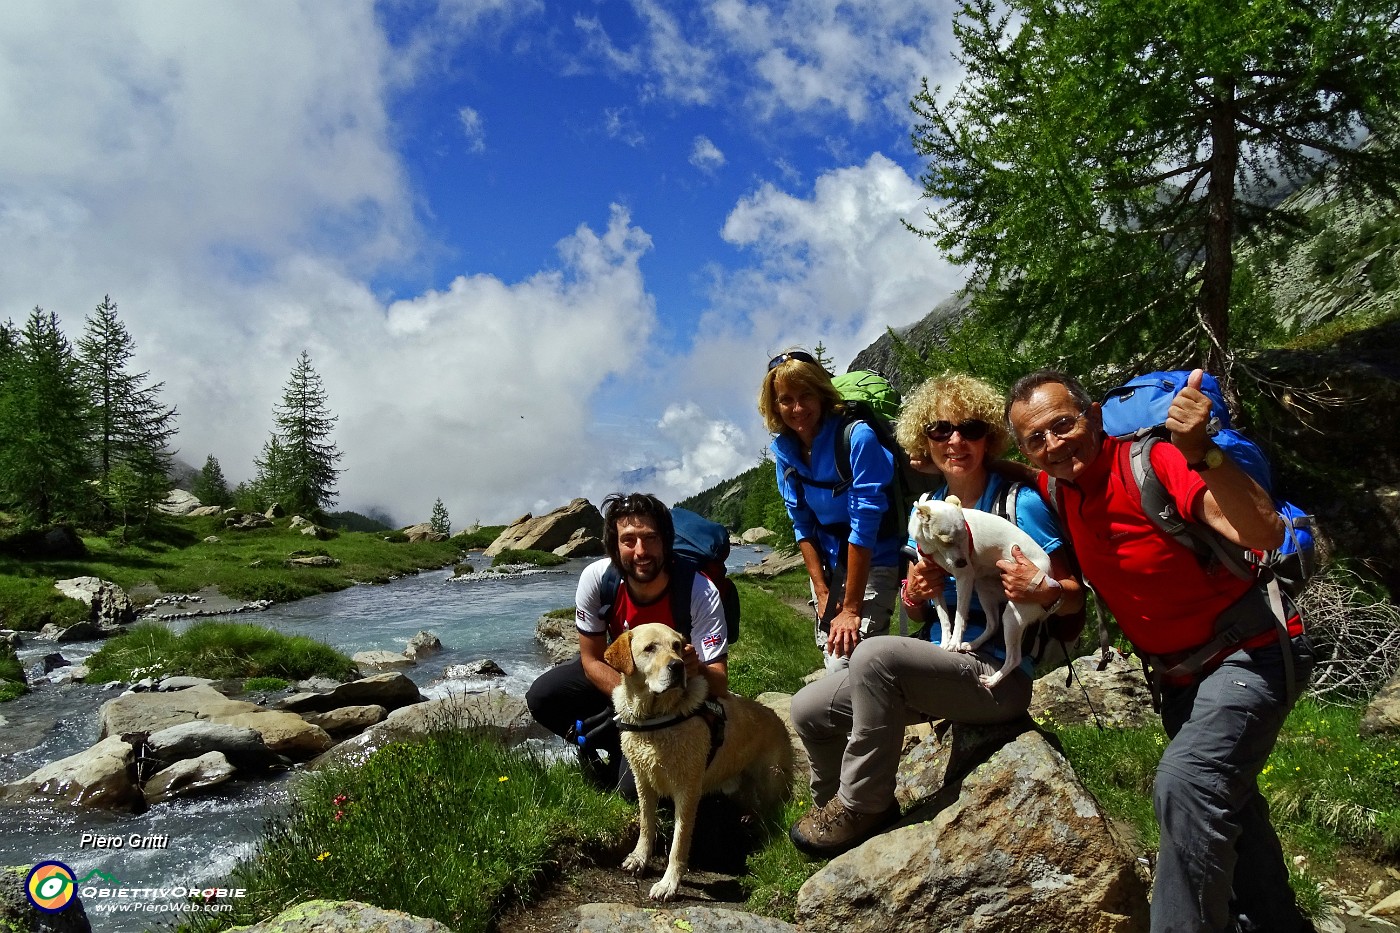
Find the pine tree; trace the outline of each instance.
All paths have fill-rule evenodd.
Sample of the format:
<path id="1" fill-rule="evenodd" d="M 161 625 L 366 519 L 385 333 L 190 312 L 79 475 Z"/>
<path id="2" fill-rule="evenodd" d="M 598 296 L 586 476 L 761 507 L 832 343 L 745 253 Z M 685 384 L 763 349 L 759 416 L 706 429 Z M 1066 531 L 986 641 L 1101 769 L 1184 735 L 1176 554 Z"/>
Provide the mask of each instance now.
<path id="1" fill-rule="evenodd" d="M 192 492 L 200 501 L 202 505 L 214 505 L 225 507 L 232 505 L 233 498 L 218 460 L 210 453 L 200 473 L 194 478 Z"/>
<path id="2" fill-rule="evenodd" d="M 437 498 L 433 507 L 430 525 L 433 532 L 445 535 L 450 535 L 450 520 L 448 511 L 440 497 Z"/>
<path id="3" fill-rule="evenodd" d="M 258 501 L 257 511 L 262 511 L 274 504 L 288 507 L 291 486 L 288 476 L 287 460 L 282 442 L 279 436 L 274 433 L 265 442 L 261 452 L 255 461 L 256 473 L 250 489 Z"/>
<path id="4" fill-rule="evenodd" d="M 18 336 L 8 324 L 0 341 L 0 460 L 0 499 L 19 512 L 27 524 L 44 525 L 58 519 L 80 518 L 88 498 L 86 482 L 91 473 L 86 447 L 87 404 L 69 342 L 60 329 L 57 316 L 36 307 Z"/>
<path id="5" fill-rule="evenodd" d="M 118 466 L 126 466 L 136 476 L 124 478 L 123 507 L 128 515 L 144 517 L 142 503 L 131 498 L 138 490 L 151 501 L 144 503 L 146 512 L 166 494 L 172 454 L 166 446 L 175 433 L 174 419 L 177 410 L 159 403 L 159 393 L 164 383 L 146 384 L 149 373 L 131 373 L 126 370 L 134 351 L 134 340 L 117 316 L 117 305 L 106 295 L 86 322 L 84 334 L 78 343 L 78 370 L 80 381 L 88 396 L 90 417 L 89 444 L 99 493 L 106 502 L 111 475 Z"/>
<path id="6" fill-rule="evenodd" d="M 291 512 L 310 512 L 330 507 L 336 500 L 335 484 L 340 471 L 335 467 L 342 455 L 329 438 L 337 417 L 329 413 L 325 390 L 307 352 L 303 349 L 284 389 L 283 400 L 274 410 L 276 448 L 267 448 L 259 469 L 274 481 L 278 494 L 276 500 Z"/>

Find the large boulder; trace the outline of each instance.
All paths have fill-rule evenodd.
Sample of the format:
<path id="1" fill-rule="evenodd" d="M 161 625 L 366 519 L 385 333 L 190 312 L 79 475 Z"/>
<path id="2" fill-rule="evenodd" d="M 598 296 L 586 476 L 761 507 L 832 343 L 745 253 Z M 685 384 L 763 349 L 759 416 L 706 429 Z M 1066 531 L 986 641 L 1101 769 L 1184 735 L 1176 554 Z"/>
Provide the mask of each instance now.
<path id="1" fill-rule="evenodd" d="M 260 732 L 250 727 L 202 720 L 194 720 L 165 728 L 148 735 L 145 745 L 145 754 L 168 765 L 184 760 L 200 758 L 215 752 L 241 769 L 250 770 L 262 769 L 281 763 L 281 757 L 271 750 Z"/>
<path id="2" fill-rule="evenodd" d="M 448 535 L 433 529 L 431 523 L 421 523 L 401 529 L 410 543 L 425 541 L 434 542 L 447 540 Z"/>
<path id="3" fill-rule="evenodd" d="M 575 558 L 603 556 L 607 551 L 603 539 L 585 528 L 577 528 L 565 543 L 554 548 L 552 552 L 559 556 L 570 559 Z"/>
<path id="4" fill-rule="evenodd" d="M 13 802 L 31 801 L 41 799 L 93 808 L 126 809 L 141 799 L 141 793 L 135 782 L 132 767 L 133 747 L 117 735 L 112 735 L 86 750 L 51 763 L 0 789 L 0 798 Z"/>
<path id="5" fill-rule="evenodd" d="M 358 652 L 353 655 L 351 660 L 361 672 L 384 672 L 414 666 L 417 662 L 404 654 L 385 650 L 368 650 Z"/>
<path id="6" fill-rule="evenodd" d="M 573 615 L 545 614 L 538 620 L 536 628 L 536 639 L 544 649 L 554 665 L 570 660 L 579 655 L 579 646 L 578 631 L 574 624 Z"/>
<path id="7" fill-rule="evenodd" d="M 337 738 L 360 733 L 384 720 L 388 714 L 383 706 L 373 704 L 342 707 L 322 713 L 310 712 L 302 714 L 302 718 Z"/>
<path id="8" fill-rule="evenodd" d="M 581 529 L 587 535 L 602 539 L 604 526 L 601 514 L 586 498 L 577 498 L 568 504 L 538 518 L 527 514 L 505 529 L 485 551 L 486 556 L 494 556 L 508 549 L 524 549 L 551 551 L 568 543 L 574 534 Z"/>
<path id="9" fill-rule="evenodd" d="M 157 510 L 168 515 L 183 516 L 188 515 L 195 510 L 201 508 L 202 504 L 198 498 L 188 491 L 176 488 L 171 490 L 164 500 L 156 505 Z"/>
<path id="10" fill-rule="evenodd" d="M 1098 654 L 1081 657 L 1072 662 L 1073 682 L 1066 686 L 1067 670 L 1062 666 L 1036 679 L 1029 712 L 1038 720 L 1049 720 L 1062 725 L 1087 725 L 1097 722 L 1103 726 L 1135 728 L 1152 724 L 1159 719 L 1153 708 L 1149 687 L 1140 666 L 1131 658 L 1112 650 L 1103 671 L 1098 670 L 1100 659 Z"/>
<path id="11" fill-rule="evenodd" d="M 416 661 L 439 653 L 444 649 L 439 637 L 429 631 L 418 631 L 408 642 L 404 654 L 406 658 Z"/>
<path id="12" fill-rule="evenodd" d="M 253 703 L 229 699 L 210 687 L 201 685 L 175 692 L 151 692 L 126 694 L 105 703 L 100 710 L 101 736 L 108 736 L 142 732 L 154 734 L 168 727 L 198 720 L 249 728 L 257 732 L 271 751 L 297 759 L 309 758 L 328 749 L 334 743 L 326 733 L 293 713 L 265 708 Z"/>
<path id="13" fill-rule="evenodd" d="M 88 621 L 100 631 L 106 632 L 134 621 L 136 614 L 135 606 L 125 591 L 116 584 L 91 575 L 57 581 L 54 585 L 64 596 L 81 601 L 88 607 Z"/>
<path id="14" fill-rule="evenodd" d="M 897 826 L 832 861 L 809 878 L 798 894 L 797 921 L 803 929 L 890 931 L 954 930 L 1035 933 L 1045 930 L 1079 930 L 1106 933 L 1134 933 L 1147 930 L 1147 890 L 1136 864 L 1136 853 L 1082 785 L 1050 739 L 1026 722 L 998 730 L 973 730 L 959 738 L 960 727 L 934 732 L 920 741 L 917 781 L 902 773 L 901 799 L 915 804 Z"/>

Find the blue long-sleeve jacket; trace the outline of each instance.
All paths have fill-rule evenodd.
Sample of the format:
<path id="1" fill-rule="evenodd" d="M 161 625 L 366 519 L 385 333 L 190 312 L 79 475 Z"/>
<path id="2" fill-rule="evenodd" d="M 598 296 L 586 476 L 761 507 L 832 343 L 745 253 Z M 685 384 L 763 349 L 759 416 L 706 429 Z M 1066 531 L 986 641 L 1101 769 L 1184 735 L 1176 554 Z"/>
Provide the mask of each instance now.
<path id="1" fill-rule="evenodd" d="M 774 454 L 778 487 L 794 527 L 797 541 L 813 540 L 830 567 L 842 560 L 847 542 L 872 549 L 871 566 L 897 566 L 904 539 L 903 532 L 881 539 L 878 534 L 890 501 L 889 493 L 895 467 L 893 455 L 881 445 L 872 429 L 862 421 L 855 424 L 851 436 L 851 485 L 838 495 L 831 490 L 803 484 L 802 497 L 806 507 L 801 507 L 794 480 L 787 475 L 790 467 L 803 477 L 835 484 L 840 478 L 836 465 L 838 435 L 844 428 L 844 419 L 834 415 L 824 417 L 814 440 L 811 465 L 803 463 L 799 439 L 788 431 L 775 437 L 769 445 Z M 842 536 L 823 530 L 821 526 L 849 525 L 849 533 Z"/>

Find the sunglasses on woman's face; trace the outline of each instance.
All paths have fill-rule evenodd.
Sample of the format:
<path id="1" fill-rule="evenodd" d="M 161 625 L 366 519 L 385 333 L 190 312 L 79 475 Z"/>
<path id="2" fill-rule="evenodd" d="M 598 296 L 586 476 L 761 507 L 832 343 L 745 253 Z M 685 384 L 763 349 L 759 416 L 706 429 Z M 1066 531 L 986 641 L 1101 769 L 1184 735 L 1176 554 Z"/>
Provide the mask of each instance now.
<path id="1" fill-rule="evenodd" d="M 955 424 L 945 420 L 925 424 L 924 433 L 926 437 L 937 442 L 944 442 L 949 440 L 956 431 L 966 441 L 979 441 L 988 435 L 991 426 L 986 422 L 979 419 L 969 419 Z"/>
<path id="2" fill-rule="evenodd" d="M 817 360 L 810 354 L 804 351 L 793 351 L 780 354 L 769 361 L 766 370 L 771 371 L 778 366 L 790 360 L 795 360 L 801 362 L 817 365 Z"/>

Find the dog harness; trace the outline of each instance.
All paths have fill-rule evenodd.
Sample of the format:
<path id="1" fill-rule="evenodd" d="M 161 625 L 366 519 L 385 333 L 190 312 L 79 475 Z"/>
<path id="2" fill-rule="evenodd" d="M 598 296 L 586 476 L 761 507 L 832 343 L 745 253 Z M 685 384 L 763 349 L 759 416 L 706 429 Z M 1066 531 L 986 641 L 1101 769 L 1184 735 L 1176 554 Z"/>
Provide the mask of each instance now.
<path id="1" fill-rule="evenodd" d="M 614 717 L 619 730 L 623 732 L 645 732 L 656 731 L 676 725 L 698 716 L 704 719 L 709 727 L 711 741 L 706 767 L 711 764 L 724 741 L 725 713 L 721 703 L 708 698 L 700 706 L 688 713 L 654 718 L 636 723 L 626 723 Z"/>

